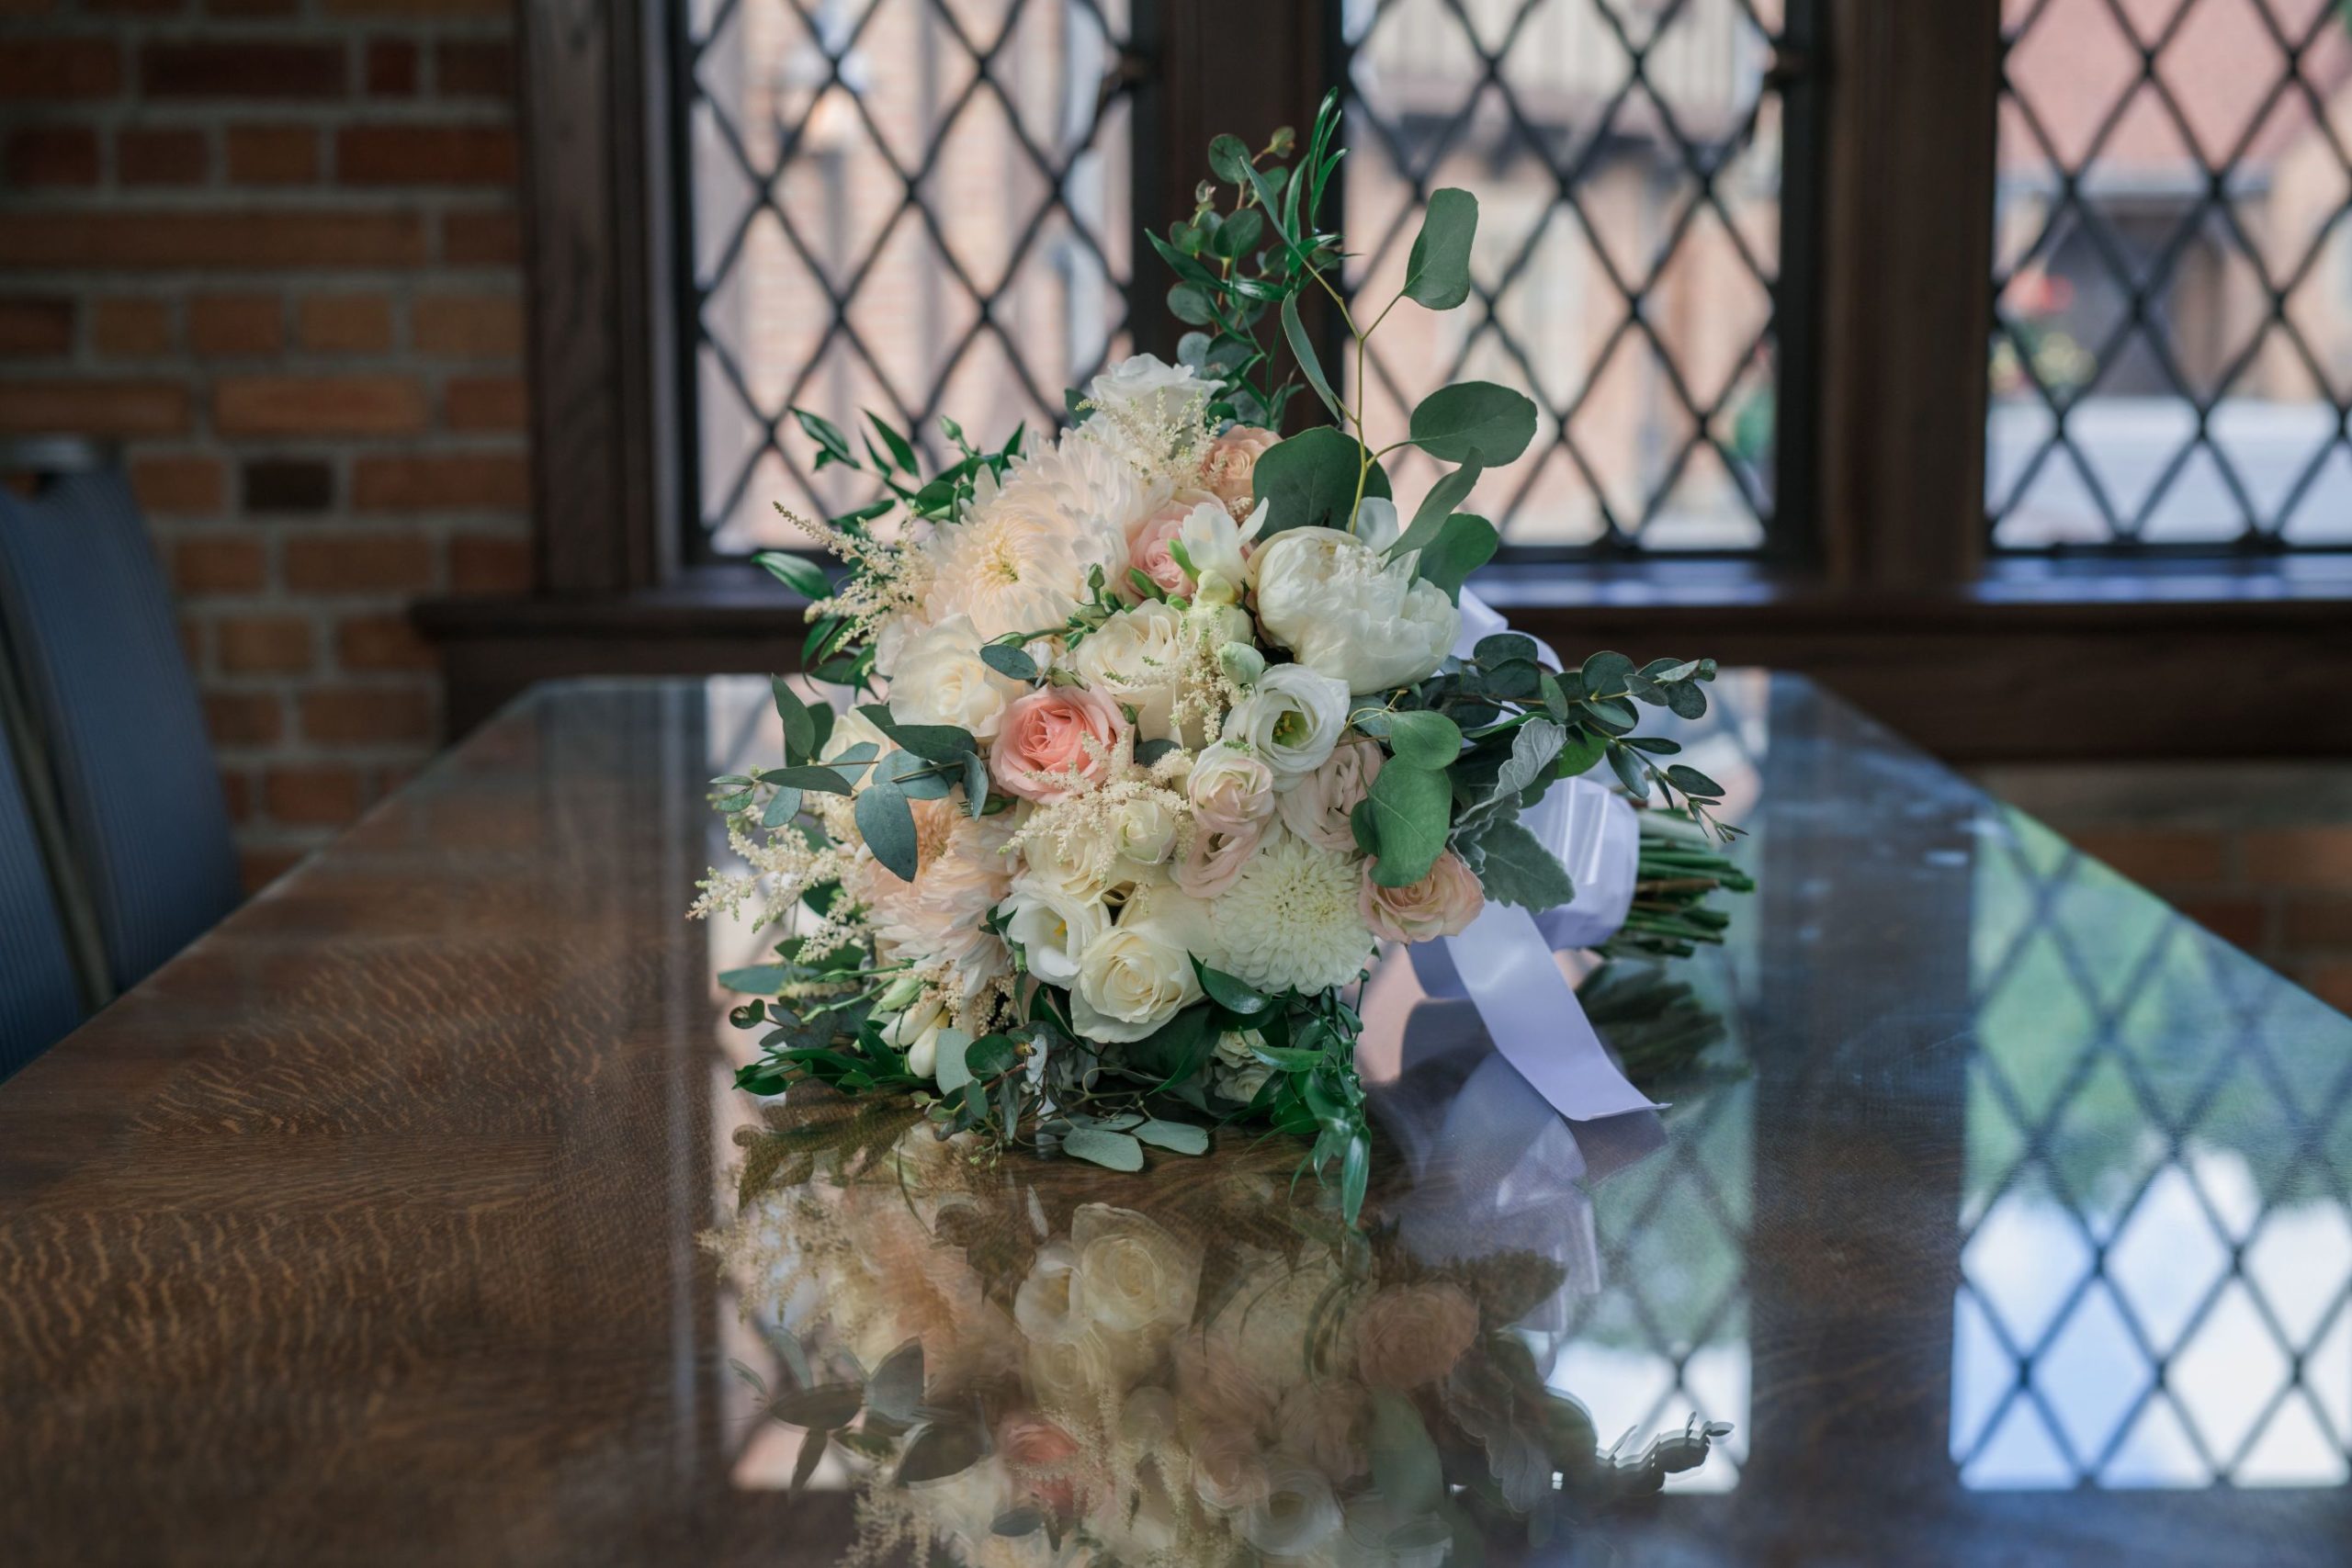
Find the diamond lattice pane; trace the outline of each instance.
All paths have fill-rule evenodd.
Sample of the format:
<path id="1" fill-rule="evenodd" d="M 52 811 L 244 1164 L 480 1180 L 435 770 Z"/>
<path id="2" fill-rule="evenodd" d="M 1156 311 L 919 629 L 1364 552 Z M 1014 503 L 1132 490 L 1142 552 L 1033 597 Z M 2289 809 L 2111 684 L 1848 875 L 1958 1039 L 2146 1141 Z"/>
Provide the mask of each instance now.
<path id="1" fill-rule="evenodd" d="M 1985 499 L 1995 547 L 2007 550 L 2344 547 L 2352 544 L 2352 492 L 2339 457 L 2352 451 L 2352 13 L 2324 0 L 2014 0 L 2007 4 L 1995 249 L 1995 312 Z"/>
<path id="2" fill-rule="evenodd" d="M 943 456 L 938 416 L 958 417 L 976 442 L 1057 420 L 1065 392 L 1127 347 L 1132 249 L 1130 104 L 1120 60 L 1130 29 L 1126 0 L 711 0 L 689 8 L 683 111 L 691 163 L 694 392 L 700 428 L 697 547 L 718 556 L 806 542 L 773 508 L 831 514 L 869 499 L 854 474 L 816 471 L 787 411 L 797 405 L 854 431 L 869 409 Z"/>
<path id="3" fill-rule="evenodd" d="M 1380 0 L 1347 6 L 1350 288 L 1383 306 L 1400 286 L 1422 198 L 1444 185 L 1476 190 L 1483 216 L 1472 299 L 1451 314 L 1399 307 L 1377 331 L 1362 367 L 1368 418 L 1396 428 L 1419 398 L 1453 378 L 1493 378 L 1530 393 L 1541 409 L 1535 444 L 1516 466 L 1484 479 L 1467 505 L 1500 525 L 1508 547 L 1752 551 L 1763 545 L 1772 513 L 1775 385 L 1770 330 L 1778 265 L 1780 105 L 1767 82 L 1780 8 L 1728 0 L 1656 5 L 1622 0 Z M 1438 470 L 1408 451 L 1392 465 L 1400 493 L 1416 494 Z"/>

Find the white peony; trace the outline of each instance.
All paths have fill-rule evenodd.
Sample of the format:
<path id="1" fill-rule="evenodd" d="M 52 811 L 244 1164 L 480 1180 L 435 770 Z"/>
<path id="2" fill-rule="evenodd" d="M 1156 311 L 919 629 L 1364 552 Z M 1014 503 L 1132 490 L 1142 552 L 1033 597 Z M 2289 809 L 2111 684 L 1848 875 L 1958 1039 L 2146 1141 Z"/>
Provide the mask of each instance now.
<path id="1" fill-rule="evenodd" d="M 1246 863 L 1234 883 L 1209 906 L 1217 954 L 1216 965 L 1263 991 L 1312 993 L 1349 983 L 1365 967 L 1375 944 L 1359 909 L 1360 858 L 1332 853 L 1278 828 Z"/>
<path id="2" fill-rule="evenodd" d="M 1350 693 L 1370 693 L 1414 683 L 1438 670 L 1460 632 L 1461 614 L 1440 587 L 1411 577 L 1411 558 L 1384 562 L 1375 549 L 1351 535 L 1332 529 L 1309 527 L 1286 530 L 1261 547 L 1251 560 L 1259 622 L 1268 636 L 1291 649 L 1301 663 L 1343 682 Z"/>
<path id="3" fill-rule="evenodd" d="M 1156 505 L 1156 496 L 1128 459 L 1097 443 L 1076 439 L 1067 432 L 1057 445 L 1014 465 L 1001 485 L 983 473 L 961 521 L 937 528 L 924 545 L 933 587 L 923 610 L 935 622 L 967 615 L 984 642 L 1007 634 L 1057 628 L 1090 596 L 1090 575 L 1098 569 L 1108 578 L 1122 568 L 1127 525 Z"/>
<path id="4" fill-rule="evenodd" d="M 1048 983 L 1067 987 L 1077 977 L 1079 953 L 1111 927 L 1108 913 L 1102 902 L 1044 876 L 1027 875 L 1017 879 L 1004 906 L 1008 912 L 1006 937 L 1022 947 L 1029 971 Z"/>
<path id="5" fill-rule="evenodd" d="M 892 716 L 901 724 L 942 725 L 963 728 L 983 742 L 994 739 L 1007 705 L 1027 690 L 1023 683 L 993 671 L 979 656 L 982 640 L 968 616 L 956 615 L 920 633 L 907 643 L 894 667 L 888 699 Z"/>
<path id="6" fill-rule="evenodd" d="M 1148 602 L 1114 615 L 1080 643 L 1073 660 L 1079 673 L 1090 687 L 1135 710 L 1137 734 L 1145 739 L 1169 739 L 1184 651 L 1185 630 L 1182 614 L 1163 602 Z"/>
<path id="7" fill-rule="evenodd" d="M 1263 758 L 1275 775 L 1277 789 L 1285 789 L 1323 764 L 1346 727 L 1351 688 L 1341 680 L 1301 662 L 1270 666 L 1249 695 L 1227 716 L 1223 737 L 1246 745 Z"/>
<path id="8" fill-rule="evenodd" d="M 1092 940 L 1083 951 L 1071 997 L 1072 1021 L 1080 1035 L 1099 1041 L 1123 1043 L 1142 1040 L 1202 995 L 1188 947 L 1173 931 L 1131 912 L 1120 924 Z"/>

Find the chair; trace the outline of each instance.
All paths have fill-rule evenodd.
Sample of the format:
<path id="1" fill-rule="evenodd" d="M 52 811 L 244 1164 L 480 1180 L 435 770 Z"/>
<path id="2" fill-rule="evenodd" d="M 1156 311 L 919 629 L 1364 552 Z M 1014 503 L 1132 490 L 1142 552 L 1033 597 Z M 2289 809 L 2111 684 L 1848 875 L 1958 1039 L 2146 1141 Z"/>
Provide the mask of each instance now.
<path id="1" fill-rule="evenodd" d="M 16 759 L 26 737 L 9 691 L 0 693 L 0 1080 L 4 1080 L 76 1025 L 84 1015 L 84 997 L 52 877 L 51 855 L 44 844 Z M 0 660 L 0 679 L 7 673 Z"/>
<path id="2" fill-rule="evenodd" d="M 128 989 L 225 915 L 239 900 L 242 891 L 229 815 L 164 581 L 133 496 L 119 469 L 96 468 L 54 479 L 29 499 L 0 490 L 0 619 L 34 731 L 45 743 L 68 844 L 94 906 L 112 989 Z"/>

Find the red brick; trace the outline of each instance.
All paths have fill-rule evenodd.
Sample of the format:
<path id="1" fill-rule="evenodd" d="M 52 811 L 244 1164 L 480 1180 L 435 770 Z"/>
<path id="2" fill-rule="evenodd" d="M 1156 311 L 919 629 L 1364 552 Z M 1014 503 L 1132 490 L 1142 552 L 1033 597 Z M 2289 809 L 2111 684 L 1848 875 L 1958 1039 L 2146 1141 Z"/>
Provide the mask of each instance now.
<path id="1" fill-rule="evenodd" d="M 514 358 L 522 352 L 524 331 L 521 303 L 516 298 L 490 296 L 436 296 L 419 299 L 413 306 L 411 333 L 413 346 L 420 352 L 440 357 L 466 359 Z"/>
<path id="2" fill-rule="evenodd" d="M 274 186 L 308 184 L 317 180 L 321 172 L 319 131 L 307 126 L 232 125 L 226 134 L 228 178 L 234 183 Z"/>
<path id="3" fill-rule="evenodd" d="M 347 85 L 345 53 L 340 43 L 305 43 L 245 39 L 233 42 L 181 41 L 146 44 L 141 54 L 141 76 L 144 95 L 153 99 L 228 98 L 240 99 L 330 99 L 345 96 Z"/>
<path id="4" fill-rule="evenodd" d="M 250 513 L 275 512 L 322 512 L 333 507 L 334 493 L 334 472 L 332 463 L 315 458 L 259 459 L 245 464 L 242 479 L 244 508 Z"/>
<path id="5" fill-rule="evenodd" d="M 203 130 L 183 129 L 167 130 L 125 129 L 116 134 L 117 177 L 126 186 L 179 186 L 203 183 L 209 172 L 209 144 Z"/>
<path id="6" fill-rule="evenodd" d="M 361 186 L 512 186 L 519 169 L 516 140 L 512 129 L 492 126 L 440 126 L 381 125 L 345 128 L 337 136 L 336 172 L 343 184 Z"/>
<path id="7" fill-rule="evenodd" d="M 8 185 L 20 187 L 94 186 L 101 176 L 98 138 L 93 130 L 82 127 L 38 126 L 15 130 L 7 139 L 4 163 Z"/>
<path id="8" fill-rule="evenodd" d="M 353 376 L 349 377 L 254 377 L 220 379 L 214 389 L 214 421 L 220 433 L 229 435 L 387 434 L 422 431 L 427 420 L 426 401 L 421 384 L 411 378 L 393 376 Z"/>
<path id="9" fill-rule="evenodd" d="M 512 47 L 503 41 L 447 40 L 436 45 L 435 80 L 436 95 L 443 97 L 512 97 L 514 88 L 514 63 Z"/>
<path id="10" fill-rule="evenodd" d="M 283 344 L 283 308 L 278 298 L 272 295 L 200 296 L 190 302 L 187 333 L 191 349 L 198 355 L 214 356 L 248 356 L 276 355 Z"/>
<path id="11" fill-rule="evenodd" d="M 459 534 L 449 540 L 450 591 L 461 593 L 506 593 L 528 592 L 533 586 L 535 574 L 531 547 L 527 540 Z"/>
<path id="12" fill-rule="evenodd" d="M 300 696 L 300 728 L 305 739 L 332 745 L 429 741 L 433 734 L 433 697 L 429 688 L 342 687 L 309 691 Z"/>
<path id="13" fill-rule="evenodd" d="M 2259 953 L 2265 946 L 2268 922 L 2267 906 L 2261 897 L 2251 895 L 2214 895 L 2181 898 L 2176 906 L 2181 913 L 2218 937 L 2247 952 Z"/>
<path id="14" fill-rule="evenodd" d="M 2331 960 L 2303 966 L 2300 977 L 2313 995 L 2339 1011 L 2352 1012 L 2352 960 Z"/>
<path id="15" fill-rule="evenodd" d="M 2285 904 L 2283 942 L 2290 949 L 2342 948 L 2352 956 L 2352 888 L 2335 892 L 2291 896 Z"/>
<path id="16" fill-rule="evenodd" d="M 365 71 L 367 93 L 380 96 L 413 96 L 419 89 L 419 50 L 414 42 L 399 39 L 372 39 L 367 47 Z"/>
<path id="17" fill-rule="evenodd" d="M 422 217 L 413 212 L 345 213 L 277 210 L 230 211 L 29 210 L 18 208 L 0 229 L 0 267 L 183 269 L 234 268 L 413 267 L 425 262 L 425 231 Z"/>
<path id="18" fill-rule="evenodd" d="M 0 298 L 0 357 L 30 357 L 64 355 L 72 351 L 75 310 L 72 299 L 61 298 Z"/>
<path id="19" fill-rule="evenodd" d="M 253 816 L 253 792 L 250 776 L 241 770 L 223 769 L 220 775 L 224 802 L 233 821 L 243 824 Z"/>
<path id="20" fill-rule="evenodd" d="M 523 510 L 530 499 L 527 464 L 522 454 L 466 454 L 425 457 L 362 457 L 356 460 L 353 471 L 352 503 L 359 511 Z"/>
<path id="21" fill-rule="evenodd" d="M 322 0 L 322 10 L 327 16 L 401 18 L 462 18 L 470 17 L 509 19 L 512 16 L 511 0 Z"/>
<path id="22" fill-rule="evenodd" d="M 143 457 L 131 462 L 130 479 L 142 508 L 153 514 L 216 514 L 222 510 L 225 495 L 225 475 L 221 462 L 208 456 L 187 455 Z"/>
<path id="23" fill-rule="evenodd" d="M 61 433 L 104 436 L 177 434 L 188 427 L 191 403 L 186 388 L 175 383 L 157 380 L 88 379 L 77 380 L 0 382 L 0 431 L 21 433 Z"/>
<path id="24" fill-rule="evenodd" d="M 0 0 L 0 17 L 27 17 L 48 15 L 55 7 L 55 0 Z"/>
<path id="25" fill-rule="evenodd" d="M 363 807 L 362 780 L 355 769 L 338 764 L 270 767 L 263 777 L 263 807 L 268 816 L 280 823 L 300 826 L 342 826 L 357 818 Z"/>
<path id="26" fill-rule="evenodd" d="M 375 354 L 390 350 L 391 340 L 390 299 L 381 295 L 322 295 L 305 298 L 299 306 L 299 337 L 305 350 L 321 353 Z"/>
<path id="27" fill-rule="evenodd" d="M 266 582 L 266 558 L 261 540 L 250 536 L 232 533 L 189 535 L 180 538 L 173 550 L 174 581 L 182 595 L 235 594 L 259 592 Z"/>
<path id="28" fill-rule="evenodd" d="M 91 309 L 91 342 L 98 354 L 108 358 L 139 358 L 158 356 L 171 351 L 173 335 L 170 305 L 166 300 L 131 298 L 99 299 Z"/>
<path id="29" fill-rule="evenodd" d="M 2352 886 L 2352 823 L 2248 831 L 2245 836 L 2247 877 L 2257 885 L 2315 888 L 2339 892 Z"/>
<path id="30" fill-rule="evenodd" d="M 0 101 L 88 99 L 115 96 L 123 85 L 121 51 L 113 41 L 91 37 L 17 37 L 0 42 Z"/>
<path id="31" fill-rule="evenodd" d="M 289 539 L 285 546 L 285 577 L 288 587 L 295 592 L 324 594 L 413 592 L 430 588 L 434 581 L 434 560 L 430 541 L 414 534 L 340 533 Z"/>
<path id="32" fill-rule="evenodd" d="M 310 852 L 302 848 L 278 845 L 241 846 L 239 853 L 241 876 L 245 892 L 250 895 L 258 893 L 299 864 Z"/>
<path id="33" fill-rule="evenodd" d="M 433 646 L 417 632 L 403 614 L 353 615 L 343 620 L 336 632 L 336 658 L 341 669 L 355 671 L 430 670 L 437 667 L 437 656 Z"/>
<path id="34" fill-rule="evenodd" d="M 453 378 L 444 388 L 444 420 L 448 429 L 469 431 L 512 431 L 526 428 L 528 413 L 525 383 L 519 377 L 482 377 L 479 378 Z"/>
<path id="35" fill-rule="evenodd" d="M 83 0 L 82 10 L 91 14 L 154 17 L 176 15 L 185 8 L 185 0 Z"/>
<path id="36" fill-rule="evenodd" d="M 312 628 L 308 621 L 291 615 L 227 617 L 220 621 L 215 627 L 216 651 L 221 671 L 234 674 L 300 673 L 311 669 L 314 660 Z"/>
<path id="37" fill-rule="evenodd" d="M 284 732 L 284 705 L 279 695 L 265 693 L 212 693 L 202 697 L 208 729 L 216 746 L 254 746 L 273 744 L 280 739 Z"/>
<path id="38" fill-rule="evenodd" d="M 300 9 L 302 0 L 203 0 L 204 8 L 209 15 L 228 17 L 260 17 L 292 16 Z"/>
<path id="39" fill-rule="evenodd" d="M 509 265 L 520 263 L 522 252 L 519 218 L 512 212 L 497 211 L 448 212 L 441 220 L 441 253 L 443 260 L 451 265 L 467 266 Z"/>
<path id="40" fill-rule="evenodd" d="M 2069 836 L 2079 850 L 2133 880 L 2155 888 L 2222 882 L 2229 874 L 2229 836 L 2222 832 L 2183 829 L 2119 828 L 2075 832 Z"/>

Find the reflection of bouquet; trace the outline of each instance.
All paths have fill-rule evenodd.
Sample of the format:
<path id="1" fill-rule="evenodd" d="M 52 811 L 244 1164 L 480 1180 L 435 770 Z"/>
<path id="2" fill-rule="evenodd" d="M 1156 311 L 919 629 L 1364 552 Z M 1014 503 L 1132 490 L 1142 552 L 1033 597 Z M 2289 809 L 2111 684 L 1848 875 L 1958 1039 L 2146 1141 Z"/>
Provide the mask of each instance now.
<path id="1" fill-rule="evenodd" d="M 1338 1170 L 1350 1213 L 1362 1200 L 1370 1153 L 1351 1052 L 1358 1019 L 1342 998 L 1380 942 L 1460 934 L 1488 900 L 1547 909 L 1574 896 L 1555 851 L 1519 818 L 1556 783 L 1606 761 L 1637 795 L 1661 792 L 1703 840 L 1721 787 L 1636 729 L 1641 704 L 1698 716 L 1713 663 L 1597 655 L 1566 671 L 1528 637 L 1499 631 L 1464 648 L 1463 579 L 1496 549 L 1493 525 L 1459 510 L 1483 469 L 1516 460 L 1534 434 L 1535 406 L 1515 390 L 1474 381 L 1432 392 L 1398 442 L 1454 466 L 1402 520 L 1363 415 L 1324 377 L 1300 321 L 1299 299 L 1331 293 L 1340 238 L 1316 228 L 1338 113 L 1329 102 L 1296 167 L 1287 131 L 1259 152 L 1219 137 L 1197 211 L 1155 244 L 1181 277 L 1170 304 L 1190 323 L 1178 366 L 1138 355 L 1092 381 L 1075 426 L 1037 450 L 974 448 L 947 423 L 962 458 L 926 477 L 911 441 L 876 420 L 862 460 L 837 427 L 803 412 L 819 459 L 870 471 L 888 494 L 811 531 L 849 566 L 839 583 L 799 557 L 767 557 L 772 570 L 811 594 L 810 675 L 870 694 L 840 714 L 776 682 L 786 765 L 718 780 L 731 842 L 753 874 L 712 875 L 696 912 L 756 906 L 761 920 L 797 925 L 770 963 L 725 978 L 764 998 L 737 1011 L 771 1051 L 741 1081 L 764 1093 L 812 1077 L 846 1091 L 926 1096 L 941 1125 L 1135 1169 L 1145 1145 L 1201 1153 L 1206 1123 L 1242 1118 L 1316 1137 L 1310 1164 Z M 1451 310 L 1467 298 L 1475 198 L 1449 189 L 1433 197 L 1399 301 Z M 1730 874 L 1710 850 L 1675 852 L 1654 947 L 1713 938 L 1687 906 Z M 1279 440 L 1273 427 L 1304 385 L 1339 421 Z"/>
<path id="2" fill-rule="evenodd" d="M 840 1122 L 795 1119 L 753 1140 L 738 1224 L 716 1243 L 745 1300 L 781 1351 L 788 1386 L 772 1392 L 771 1415 L 804 1430 L 796 1485 L 833 1449 L 853 1454 L 866 1560 L 894 1546 L 944 1545 L 959 1562 L 1236 1562 L 1250 1553 L 1310 1563 L 1436 1563 L 1489 1536 L 1554 1533 L 1700 1461 L 1724 1427 L 1698 1422 L 1640 1450 L 1598 1452 L 1589 1413 L 1548 1386 L 1528 1345 L 1510 1325 L 1560 1285 L 1561 1265 L 1535 1252 L 1506 1251 L 1424 1265 L 1376 1225 L 1367 1237 L 1338 1222 L 1330 1201 L 1288 1204 L 1273 1166 L 1247 1155 L 1178 1187 L 1044 1170 L 1033 1185 L 971 1165 L 910 1116 Z"/>

